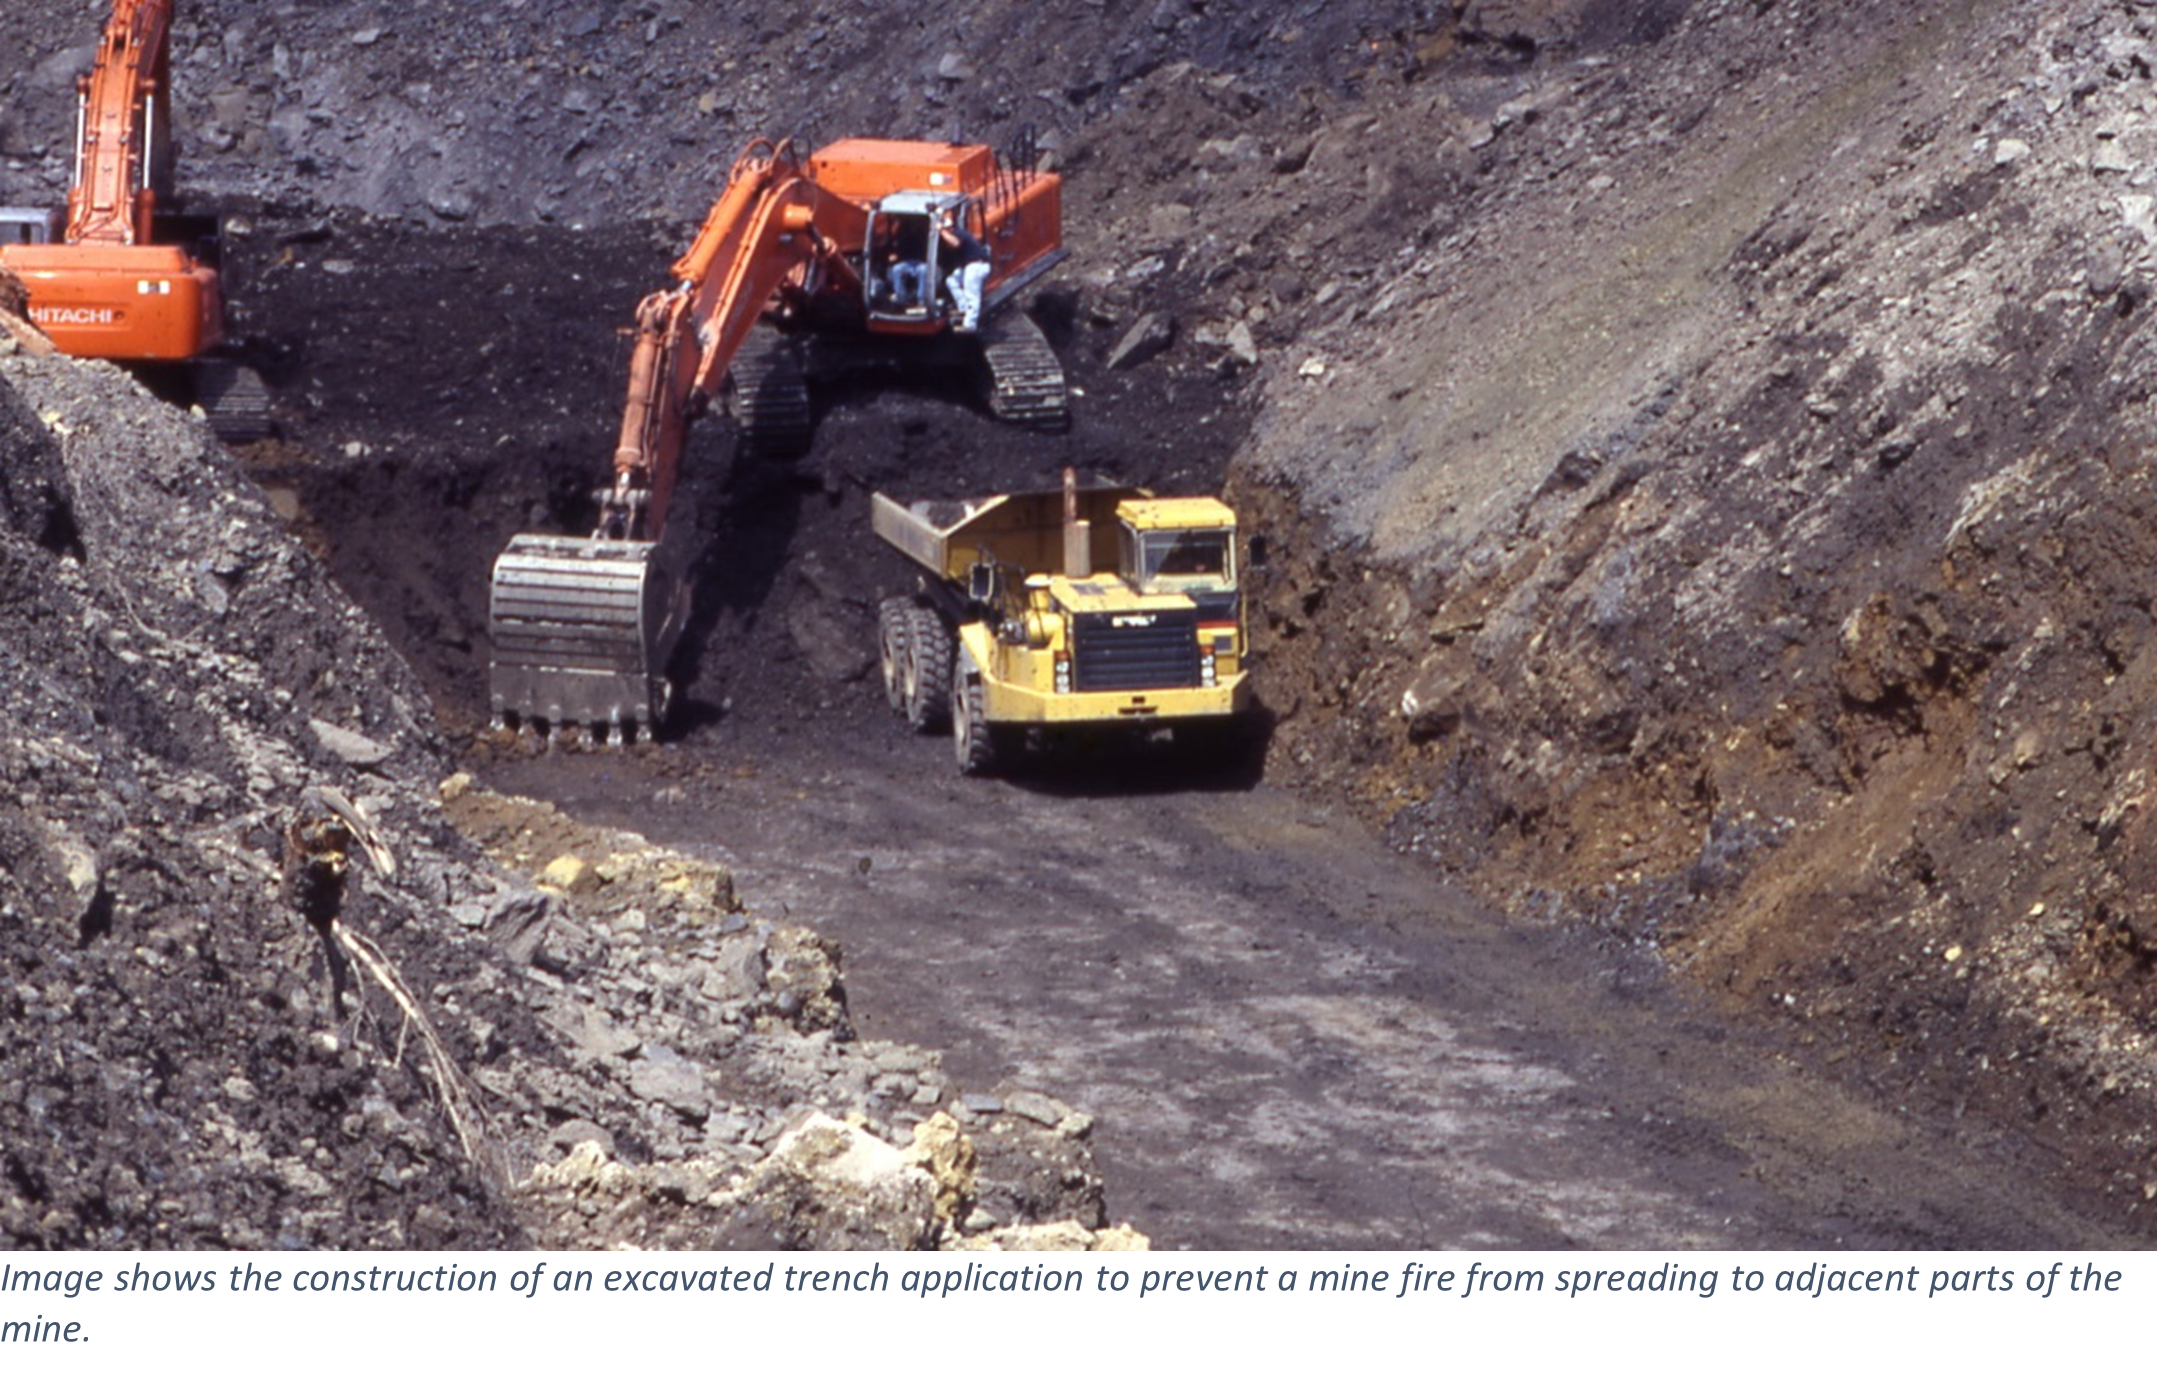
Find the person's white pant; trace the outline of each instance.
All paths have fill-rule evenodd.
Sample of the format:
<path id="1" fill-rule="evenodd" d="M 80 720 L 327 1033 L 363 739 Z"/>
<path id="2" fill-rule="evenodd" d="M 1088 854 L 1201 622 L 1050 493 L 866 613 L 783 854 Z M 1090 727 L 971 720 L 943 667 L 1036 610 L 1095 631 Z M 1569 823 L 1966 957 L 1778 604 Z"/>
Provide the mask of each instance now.
<path id="1" fill-rule="evenodd" d="M 982 307 L 983 294 L 990 267 L 986 260 L 966 264 L 955 270 L 947 277 L 946 284 L 957 312 L 960 330 L 973 330 L 977 328 Z"/>

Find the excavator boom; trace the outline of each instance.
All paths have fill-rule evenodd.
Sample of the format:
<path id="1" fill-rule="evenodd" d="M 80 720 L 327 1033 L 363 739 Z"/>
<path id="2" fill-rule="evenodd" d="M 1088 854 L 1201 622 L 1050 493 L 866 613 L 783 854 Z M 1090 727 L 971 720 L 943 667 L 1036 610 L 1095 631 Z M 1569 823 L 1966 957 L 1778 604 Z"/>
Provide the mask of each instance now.
<path id="1" fill-rule="evenodd" d="M 118 0 L 101 40 L 97 61 L 82 85 L 83 110 L 75 179 L 69 198 L 66 241 L 72 244 L 130 245 L 150 243 L 151 217 L 168 170 L 170 145 L 169 122 L 159 118 L 169 84 L 169 30 L 172 0 Z"/>
<path id="2" fill-rule="evenodd" d="M 803 266 L 836 253 L 817 231 L 818 218 L 829 224 L 838 211 L 819 187 L 804 179 L 790 146 L 758 144 L 736 162 L 731 178 L 688 251 L 674 266 L 675 288 L 649 295 L 639 307 L 629 386 L 614 462 L 615 495 L 644 491 L 647 501 L 632 511 L 626 499 L 608 502 L 612 520 L 602 520 L 601 532 L 641 538 L 666 517 L 690 420 L 704 410 L 778 289 Z"/>
<path id="3" fill-rule="evenodd" d="M 514 537 L 495 562 L 490 599 L 492 708 L 506 724 L 589 725 L 617 742 L 658 725 L 670 700 L 665 668 L 687 615 L 686 527 L 668 531 L 669 510 L 691 421 L 703 413 L 762 310 L 784 280 L 817 253 L 815 212 L 822 193 L 802 179 L 791 146 L 759 142 L 743 155 L 689 250 L 672 268 L 677 284 L 640 302 L 624 407 L 610 482 L 599 494 L 600 522 L 589 540 L 527 533 Z"/>

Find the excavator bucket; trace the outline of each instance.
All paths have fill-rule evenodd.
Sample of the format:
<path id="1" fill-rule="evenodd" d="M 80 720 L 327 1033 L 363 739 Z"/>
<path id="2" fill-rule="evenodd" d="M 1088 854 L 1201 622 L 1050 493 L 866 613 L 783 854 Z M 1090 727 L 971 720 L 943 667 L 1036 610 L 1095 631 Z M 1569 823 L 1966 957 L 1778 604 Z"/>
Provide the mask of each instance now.
<path id="1" fill-rule="evenodd" d="M 663 672 L 683 621 L 685 591 L 659 562 L 655 543 L 525 534 L 515 536 L 494 563 L 490 604 L 493 653 L 490 668 L 491 707 L 497 721 L 507 726 L 544 725 L 550 734 L 572 725 L 585 725 L 617 742 L 651 730 L 664 719 L 670 691 Z"/>

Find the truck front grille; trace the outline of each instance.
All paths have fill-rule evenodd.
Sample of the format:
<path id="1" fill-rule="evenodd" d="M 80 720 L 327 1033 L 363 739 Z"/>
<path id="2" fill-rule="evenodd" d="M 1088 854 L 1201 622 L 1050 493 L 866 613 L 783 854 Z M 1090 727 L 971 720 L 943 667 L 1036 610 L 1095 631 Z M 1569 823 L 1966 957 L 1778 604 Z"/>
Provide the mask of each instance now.
<path id="1" fill-rule="evenodd" d="M 1200 655 L 1193 614 L 1182 612 L 1087 613 L 1074 616 L 1074 688 L 1080 692 L 1125 691 L 1140 693 L 1152 689 L 1194 688 L 1200 684 Z"/>

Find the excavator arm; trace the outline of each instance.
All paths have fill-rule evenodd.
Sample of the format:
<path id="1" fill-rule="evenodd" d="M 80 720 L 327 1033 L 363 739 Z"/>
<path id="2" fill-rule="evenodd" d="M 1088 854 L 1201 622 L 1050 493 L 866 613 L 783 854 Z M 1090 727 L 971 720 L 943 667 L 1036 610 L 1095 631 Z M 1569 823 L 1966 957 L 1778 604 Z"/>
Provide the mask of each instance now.
<path id="1" fill-rule="evenodd" d="M 759 142 L 736 163 L 728 183 L 686 254 L 673 265 L 674 289 L 653 293 L 640 303 L 626 401 L 614 463 L 613 484 L 603 497 L 599 537 L 654 540 L 663 527 L 690 423 L 705 410 L 768 304 L 787 285 L 816 268 L 821 275 L 852 275 L 837 246 L 816 229 L 819 213 L 843 217 L 848 212 L 803 175 L 789 146 Z"/>
<path id="2" fill-rule="evenodd" d="M 68 201 L 66 241 L 81 245 L 131 245 L 150 243 L 152 217 L 166 174 L 170 122 L 159 119 L 169 86 L 169 33 L 172 0 L 118 0 L 103 34 L 94 70 L 82 81 L 82 110 L 75 179 Z"/>
<path id="3" fill-rule="evenodd" d="M 638 309 L 627 391 L 610 482 L 599 494 L 599 522 L 590 539 L 518 534 L 495 562 L 490 608 L 494 650 L 489 672 L 493 712 L 503 724 L 588 725 L 618 742 L 661 721 L 670 696 L 664 672 L 687 612 L 687 528 L 668 529 L 670 507 L 691 422 L 705 411 L 765 309 L 789 287 L 817 278 L 854 276 L 836 244 L 817 230 L 819 214 L 843 221 L 850 209 L 804 176 L 790 145 L 759 141 L 740 158 L 690 248 L 673 266 L 674 286 L 646 297 Z"/>

